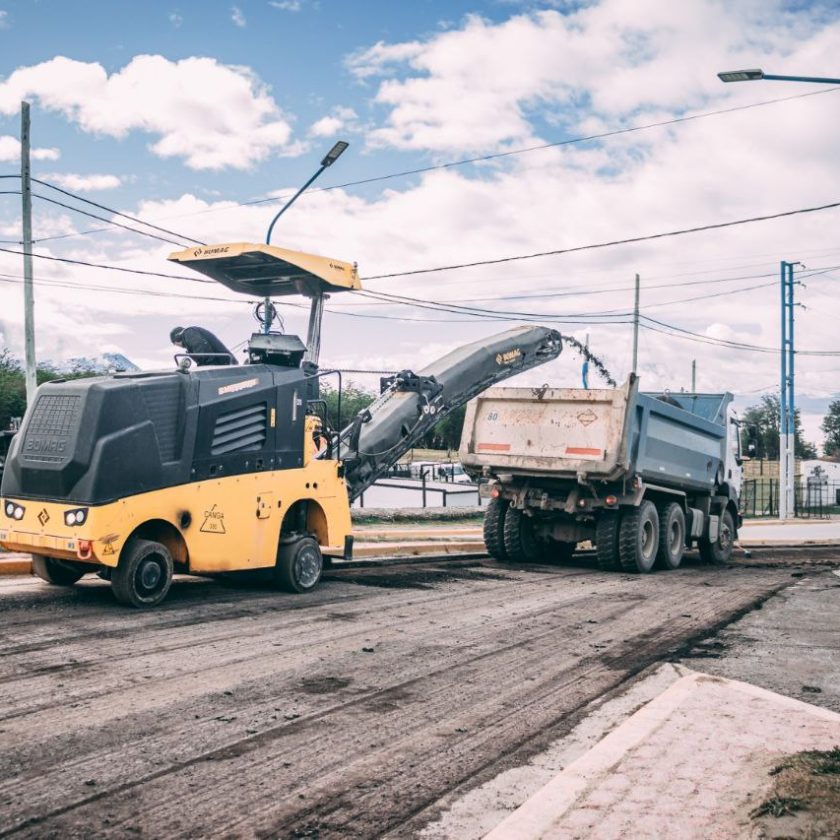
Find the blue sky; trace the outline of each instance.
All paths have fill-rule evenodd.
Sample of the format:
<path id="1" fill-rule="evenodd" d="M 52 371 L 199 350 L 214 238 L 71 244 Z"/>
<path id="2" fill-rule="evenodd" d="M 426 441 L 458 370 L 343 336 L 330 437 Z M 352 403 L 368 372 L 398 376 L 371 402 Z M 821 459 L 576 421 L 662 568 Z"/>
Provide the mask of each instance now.
<path id="1" fill-rule="evenodd" d="M 839 75 L 840 4 L 771 0 L 683 0 L 592 0 L 586 3 L 497 0 L 338 3 L 330 0 L 140 3 L 0 0 L 0 175 L 16 172 L 19 100 L 32 101 L 35 174 L 79 194 L 204 241 L 261 240 L 272 214 L 272 205 L 236 207 L 236 201 L 287 193 L 304 181 L 337 138 L 349 139 L 350 149 L 317 185 L 326 186 L 482 155 L 516 151 L 508 157 L 308 195 L 278 225 L 276 243 L 358 262 L 368 289 L 430 300 L 474 303 L 503 312 L 501 321 L 344 296 L 329 302 L 323 359 L 342 366 L 393 369 L 420 365 L 460 343 L 512 325 L 527 311 L 591 343 L 619 380 L 630 365 L 632 277 L 641 274 L 643 314 L 670 325 L 666 336 L 649 321 L 640 338 L 643 386 L 677 389 L 686 384 L 694 358 L 701 389 L 739 391 L 748 400 L 777 387 L 778 261 L 799 260 L 809 266 L 797 316 L 802 350 L 835 351 L 840 252 L 836 210 L 694 235 L 467 270 L 373 280 L 374 275 L 566 248 L 825 204 L 839 200 L 838 93 L 826 88 L 766 82 L 723 86 L 716 71 L 742 67 L 805 75 Z M 117 350 L 147 367 L 171 364 L 168 330 L 179 322 L 205 323 L 234 346 L 253 329 L 248 301 L 181 281 L 143 277 L 40 260 L 36 259 L 38 354 L 50 360 Z M 37 198 L 35 205 L 36 253 L 129 268 L 168 272 L 169 245 L 116 229 L 89 234 L 99 224 Z M 815 438 L 820 404 L 839 390 L 840 358 L 803 355 L 798 361 L 798 388 L 814 408 L 805 425 Z M 22 345 L 19 257 L 0 251 L 0 343 L 19 353 Z M 518 153 L 533 146 L 765 102 L 757 107 L 571 145 Z M 533 372 L 533 381 L 578 384 L 579 360 L 567 352 L 552 368 Z M 12 251 L 20 237 L 18 199 L 1 197 L 0 237 Z M 283 307 L 289 330 L 304 330 L 299 308 Z M 737 352 L 718 345 L 722 339 L 772 349 Z"/>
<path id="2" fill-rule="evenodd" d="M 439 32 L 478 10 L 487 20 L 503 20 L 510 16 L 510 3 L 479 4 L 457 0 L 420 0 L 408 3 L 360 0 L 351 3 L 326 0 L 294 0 L 281 9 L 263 0 L 243 0 L 235 5 L 228 2 L 144 3 L 97 0 L 69 3 L 64 0 L 10 0 L 0 5 L 7 12 L 6 29 L 0 32 L 3 75 L 15 68 L 50 60 L 57 55 L 100 64 L 110 73 L 117 72 L 137 54 L 162 54 L 172 61 L 197 56 L 211 56 L 224 64 L 250 67 L 270 89 L 280 108 L 294 116 L 295 129 L 303 131 L 337 104 L 355 108 L 363 118 L 375 117 L 377 108 L 369 103 L 370 90 L 347 71 L 346 56 L 379 41 L 400 42 Z M 230 198 L 245 199 L 265 194 L 274 180 L 282 184 L 306 179 L 329 139 L 315 145 L 310 155 L 291 159 L 279 157 L 251 170 L 215 172 L 211 178 L 197 178 L 176 160 L 160 160 L 146 154 L 147 137 L 138 133 L 117 142 L 80 133 L 61 116 L 41 111 L 34 122 L 33 140 L 61 146 L 63 168 L 86 169 L 94 162 L 98 168 L 136 176 L 122 194 L 128 199 L 170 196 L 176 190 L 215 190 Z M 356 142 L 335 174 L 334 182 L 364 178 L 382 172 L 414 167 L 423 155 L 381 150 L 374 156 L 365 153 Z M 0 118 L 0 132 L 17 133 L 17 117 Z M 240 10 L 242 25 L 234 23 L 235 8 Z"/>

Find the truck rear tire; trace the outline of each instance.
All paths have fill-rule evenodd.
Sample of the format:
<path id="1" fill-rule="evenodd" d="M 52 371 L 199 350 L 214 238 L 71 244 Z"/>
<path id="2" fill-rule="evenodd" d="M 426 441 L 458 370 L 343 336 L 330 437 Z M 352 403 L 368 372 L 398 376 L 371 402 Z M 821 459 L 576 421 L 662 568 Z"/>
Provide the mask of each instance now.
<path id="1" fill-rule="evenodd" d="M 683 511 L 679 504 L 672 502 L 656 506 L 659 518 L 659 545 L 656 560 L 657 567 L 666 570 L 673 570 L 679 567 L 684 554 L 686 529 L 685 516 Z"/>
<path id="2" fill-rule="evenodd" d="M 112 572 L 111 583 L 113 594 L 119 602 L 139 608 L 155 607 L 166 597 L 171 585 L 173 573 L 173 559 L 168 549 L 162 543 L 136 538 L 130 539 L 124 548 L 117 566 Z"/>
<path id="3" fill-rule="evenodd" d="M 701 539 L 699 543 L 700 556 L 707 564 L 723 564 L 728 562 L 731 558 L 735 536 L 735 528 L 734 521 L 731 511 L 727 509 L 722 514 L 720 518 L 718 540 L 713 543 L 706 539 Z"/>
<path id="4" fill-rule="evenodd" d="M 656 507 L 651 501 L 645 500 L 636 508 L 628 508 L 622 513 L 619 540 L 619 557 L 622 569 L 630 573 L 647 573 L 652 570 L 657 556 L 659 540 L 659 519 Z"/>
<path id="5" fill-rule="evenodd" d="M 621 518 L 620 512 L 616 510 L 607 510 L 601 512 L 596 525 L 596 549 L 598 565 L 601 571 L 621 571 L 622 567 L 619 557 L 619 538 Z"/>
<path id="6" fill-rule="evenodd" d="M 315 588 L 320 580 L 323 568 L 323 559 L 319 544 L 313 537 L 305 536 L 292 542 L 282 543 L 279 548 L 274 572 L 274 579 L 277 586 L 281 589 L 290 593 L 303 594 L 310 592 Z"/>
<path id="7" fill-rule="evenodd" d="M 531 518 L 524 515 L 521 510 L 509 508 L 506 513 L 504 521 L 504 546 L 508 562 L 521 563 L 540 562 L 544 556 L 544 547 L 538 542 L 534 533 Z"/>
<path id="8" fill-rule="evenodd" d="M 493 498 L 489 503 L 485 512 L 483 526 L 483 536 L 486 549 L 488 554 L 495 559 L 502 562 L 506 562 L 508 558 L 504 545 L 504 526 L 508 505 L 507 499 Z"/>
<path id="9" fill-rule="evenodd" d="M 80 571 L 73 564 L 40 555 L 32 554 L 32 570 L 35 575 L 52 585 L 66 587 L 72 586 L 84 575 L 85 571 Z"/>

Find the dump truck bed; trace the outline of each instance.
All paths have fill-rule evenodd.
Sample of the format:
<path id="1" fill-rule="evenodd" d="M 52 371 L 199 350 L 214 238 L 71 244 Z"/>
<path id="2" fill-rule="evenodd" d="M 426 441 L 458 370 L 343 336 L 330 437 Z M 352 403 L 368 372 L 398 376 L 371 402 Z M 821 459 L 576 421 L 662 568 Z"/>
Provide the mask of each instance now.
<path id="1" fill-rule="evenodd" d="M 687 491 L 711 489 L 725 459 L 726 409 L 732 398 L 731 394 L 658 396 L 639 393 L 636 378 L 632 377 L 617 389 L 562 389 L 492 388 L 479 396 L 468 405 L 460 454 L 461 461 L 470 473 L 508 474 L 535 478 L 616 482 L 630 475 L 639 475 L 647 482 Z"/>

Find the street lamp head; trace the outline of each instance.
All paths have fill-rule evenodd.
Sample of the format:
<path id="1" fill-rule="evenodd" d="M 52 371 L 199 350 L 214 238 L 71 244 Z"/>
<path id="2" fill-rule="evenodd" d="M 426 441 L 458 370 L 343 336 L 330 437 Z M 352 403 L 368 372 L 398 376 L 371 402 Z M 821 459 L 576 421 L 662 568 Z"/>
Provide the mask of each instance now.
<path id="1" fill-rule="evenodd" d="M 321 167 L 328 167 L 332 165 L 348 147 L 349 143 L 345 141 L 337 141 L 321 162 Z"/>
<path id="2" fill-rule="evenodd" d="M 764 72 L 760 69 L 747 69 L 749 70 L 727 71 L 721 72 L 717 74 L 721 81 L 726 83 L 755 80 L 759 80 L 764 78 Z"/>

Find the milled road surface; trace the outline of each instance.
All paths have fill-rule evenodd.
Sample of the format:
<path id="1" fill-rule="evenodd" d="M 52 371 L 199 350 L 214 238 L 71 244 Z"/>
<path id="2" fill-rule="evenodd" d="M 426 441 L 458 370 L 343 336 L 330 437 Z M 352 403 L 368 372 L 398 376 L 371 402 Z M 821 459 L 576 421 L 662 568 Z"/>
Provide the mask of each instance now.
<path id="1" fill-rule="evenodd" d="M 588 566 L 510 568 L 475 560 L 334 571 L 310 596 L 283 595 L 257 586 L 185 579 L 176 583 L 163 607 L 142 613 L 116 605 L 105 582 L 87 579 L 71 590 L 56 589 L 31 578 L 0 578 L 0 837 L 216 837 L 343 838 L 410 837 L 437 814 L 442 800 L 524 760 L 572 726 L 586 704 L 621 685 L 651 663 L 684 654 L 692 643 L 792 583 L 790 567 L 714 568 L 698 565 L 645 577 L 601 573 Z"/>

